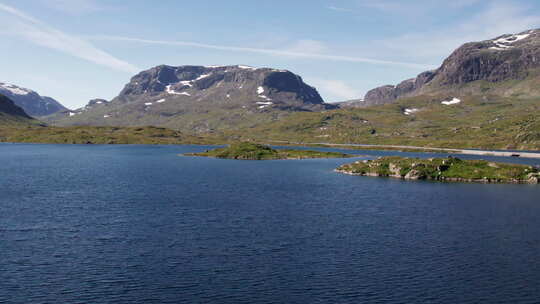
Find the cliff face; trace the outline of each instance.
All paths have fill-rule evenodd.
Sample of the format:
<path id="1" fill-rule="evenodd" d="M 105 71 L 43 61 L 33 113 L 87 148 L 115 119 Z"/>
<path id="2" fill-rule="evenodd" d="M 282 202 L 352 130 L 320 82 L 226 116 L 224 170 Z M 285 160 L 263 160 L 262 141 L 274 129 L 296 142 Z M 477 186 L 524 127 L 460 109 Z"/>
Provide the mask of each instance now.
<path id="1" fill-rule="evenodd" d="M 23 109 L 14 104 L 15 103 L 5 96 L 0 94 L 0 125 L 8 123 L 21 122 L 29 122 L 33 119 L 28 115 L 27 115 Z"/>
<path id="2" fill-rule="evenodd" d="M 369 106 L 390 103 L 400 98 L 414 96 L 427 93 L 436 93 L 440 91 L 448 92 L 457 87 L 478 81 L 486 81 L 494 86 L 498 83 L 510 80 L 521 81 L 534 74 L 536 69 L 540 69 L 540 30 L 530 30 L 517 34 L 509 34 L 485 41 L 468 43 L 455 50 L 443 63 L 437 70 L 420 73 L 416 78 L 407 80 L 397 85 L 386 85 L 369 91 L 365 96 L 363 106 Z M 473 94 L 482 93 L 479 88 L 474 88 L 467 91 Z M 525 94 L 540 94 L 540 92 L 528 90 Z M 497 94 L 506 94 L 499 90 Z"/>
<path id="3" fill-rule="evenodd" d="M 279 108 L 301 110 L 320 110 L 334 107 L 324 103 L 316 89 L 304 83 L 301 77 L 288 71 L 265 68 L 255 68 L 244 66 L 219 66 L 215 67 L 193 66 L 185 66 L 175 67 L 162 65 L 142 72 L 132 78 L 119 95 L 113 102 L 135 102 L 146 97 L 158 96 L 166 100 L 181 97 L 185 100 L 191 99 L 216 101 L 216 107 L 221 102 L 233 99 L 242 103 L 246 106 L 257 106 L 263 108 Z"/>

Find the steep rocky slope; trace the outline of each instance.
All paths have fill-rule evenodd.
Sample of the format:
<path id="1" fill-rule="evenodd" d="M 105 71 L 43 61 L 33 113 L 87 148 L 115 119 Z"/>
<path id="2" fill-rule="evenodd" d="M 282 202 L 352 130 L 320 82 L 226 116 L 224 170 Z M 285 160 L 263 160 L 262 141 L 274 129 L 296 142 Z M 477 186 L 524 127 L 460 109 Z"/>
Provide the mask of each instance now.
<path id="1" fill-rule="evenodd" d="M 333 105 L 325 104 L 316 89 L 304 83 L 301 77 L 289 71 L 264 68 L 256 68 L 244 66 L 183 66 L 177 67 L 162 65 L 144 71 L 133 77 L 116 98 L 109 103 L 90 104 L 79 111 L 65 113 L 64 118 L 55 123 L 59 125 L 116 125 L 120 126 L 139 125 L 149 125 L 162 126 L 194 132 L 204 132 L 248 126 L 263 122 L 278 119 L 291 112 L 304 111 L 319 111 L 337 108 Z"/>
<path id="2" fill-rule="evenodd" d="M 68 110 L 61 104 L 52 98 L 40 95 L 35 91 L 10 84 L 0 82 L 0 93 L 11 99 L 15 104 L 23 109 L 29 115 L 35 117 L 50 115 L 60 111 Z"/>
<path id="3" fill-rule="evenodd" d="M 9 98 L 5 96 L 0 94 L 0 125 L 13 124 L 23 124 L 32 121 L 31 117 L 27 115 L 23 109 L 15 105 Z"/>
<path id="4" fill-rule="evenodd" d="M 540 96 L 540 42 L 540 30 L 530 30 L 517 34 L 508 34 L 489 40 L 477 42 L 466 43 L 451 54 L 437 70 L 420 73 L 416 78 L 406 80 L 397 85 L 388 85 L 373 89 L 367 93 L 361 106 L 370 106 L 384 104 L 393 102 L 397 99 L 427 94 L 444 94 L 456 96 L 470 95 L 493 94 L 499 96 L 508 96 L 535 97 Z"/>

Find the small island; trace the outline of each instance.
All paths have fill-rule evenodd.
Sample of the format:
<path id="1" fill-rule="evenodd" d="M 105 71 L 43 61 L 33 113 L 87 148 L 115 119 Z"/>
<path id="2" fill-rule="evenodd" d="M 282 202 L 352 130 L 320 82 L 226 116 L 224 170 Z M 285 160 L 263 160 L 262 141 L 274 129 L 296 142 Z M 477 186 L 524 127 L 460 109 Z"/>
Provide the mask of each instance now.
<path id="1" fill-rule="evenodd" d="M 490 162 L 483 160 L 462 160 L 455 157 L 422 159 L 415 158 L 393 157 L 383 157 L 373 160 L 365 160 L 343 165 L 336 169 L 335 171 L 346 174 L 363 176 L 390 177 L 411 180 L 427 180 L 457 182 L 507 183 L 523 183 L 538 184 L 540 179 L 540 172 L 539 168 L 523 165 Z"/>
<path id="2" fill-rule="evenodd" d="M 279 149 L 274 149 L 268 146 L 264 145 L 246 142 L 232 144 L 227 147 L 214 149 L 199 153 L 195 153 L 183 154 L 187 156 L 199 156 L 221 158 L 226 159 L 249 160 L 267 160 L 290 159 L 330 158 L 344 158 L 357 157 L 353 155 L 336 152 L 327 152 L 307 150 Z"/>

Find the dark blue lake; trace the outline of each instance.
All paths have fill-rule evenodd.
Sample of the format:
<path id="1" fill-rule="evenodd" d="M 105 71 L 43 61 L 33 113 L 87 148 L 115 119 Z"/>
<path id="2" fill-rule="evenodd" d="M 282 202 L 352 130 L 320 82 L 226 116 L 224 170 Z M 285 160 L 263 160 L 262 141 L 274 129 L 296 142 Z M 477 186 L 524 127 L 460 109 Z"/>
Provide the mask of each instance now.
<path id="1" fill-rule="evenodd" d="M 239 161 L 177 156 L 181 153 L 206 150 L 199 146 L 109 146 L 0 144 L 0 303 L 539 303 L 540 292 L 540 185 L 496 185 L 402 181 L 393 179 L 357 177 L 333 173 L 334 168 L 351 159 L 266 161 Z M 373 156 L 399 153 L 366 151 Z M 539 160 L 510 159 L 537 165 Z"/>

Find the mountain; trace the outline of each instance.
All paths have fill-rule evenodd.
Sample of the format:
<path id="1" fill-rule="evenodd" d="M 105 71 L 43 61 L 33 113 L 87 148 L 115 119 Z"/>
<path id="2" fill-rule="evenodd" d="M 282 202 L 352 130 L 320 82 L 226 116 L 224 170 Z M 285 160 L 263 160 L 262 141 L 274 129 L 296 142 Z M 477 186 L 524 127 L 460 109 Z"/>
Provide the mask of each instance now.
<path id="1" fill-rule="evenodd" d="M 19 87 L 15 85 L 0 82 L 0 93 L 8 97 L 18 106 L 24 109 L 27 114 L 34 117 L 50 115 L 60 111 L 68 110 L 57 101 L 52 98 L 40 95 L 36 92 L 29 89 Z"/>
<path id="2" fill-rule="evenodd" d="M 536 29 L 514 34 L 506 34 L 490 40 L 467 43 L 456 50 L 446 59 L 438 69 L 421 73 L 415 78 L 406 80 L 397 85 L 387 85 L 373 89 L 366 94 L 362 106 L 368 106 L 379 105 L 393 102 L 397 99 L 422 95 L 445 95 L 449 96 L 484 95 L 511 96 L 536 97 L 540 96 L 540 34 L 540 30 Z"/>
<path id="3" fill-rule="evenodd" d="M 5 96 L 0 94 L 0 125 L 23 123 L 29 122 L 33 119 L 27 115 L 23 109 L 15 105 L 9 98 Z"/>
<path id="4" fill-rule="evenodd" d="M 266 68 L 257 68 L 239 65 L 233 66 L 181 66 L 177 67 L 161 65 L 142 72 L 134 76 L 117 97 L 110 101 L 99 104 L 88 105 L 80 111 L 67 113 L 63 119 L 56 121 L 56 125 L 112 125 L 119 126 L 150 125 L 166 127 L 194 132 L 209 132 L 217 130 L 247 127 L 263 122 L 279 119 L 293 112 L 304 111 L 320 111 L 338 108 L 336 106 L 325 103 L 315 88 L 304 83 L 301 77 L 289 71 Z"/>
<path id="5" fill-rule="evenodd" d="M 540 150 L 540 72 L 540 30 L 530 30 L 517 34 L 503 35 L 491 40 L 467 43 L 452 53 L 437 70 L 420 73 L 416 78 L 403 81 L 397 85 L 383 86 L 368 92 L 363 101 L 359 100 L 342 103 L 339 110 L 315 113 L 301 112 L 295 113 L 284 119 L 263 124 L 227 134 L 238 140 L 272 141 L 281 142 L 285 141 L 310 143 L 346 143 L 400 145 L 431 147 Z"/>

